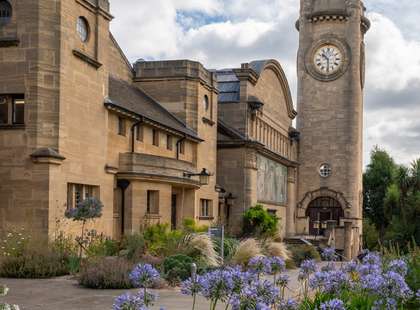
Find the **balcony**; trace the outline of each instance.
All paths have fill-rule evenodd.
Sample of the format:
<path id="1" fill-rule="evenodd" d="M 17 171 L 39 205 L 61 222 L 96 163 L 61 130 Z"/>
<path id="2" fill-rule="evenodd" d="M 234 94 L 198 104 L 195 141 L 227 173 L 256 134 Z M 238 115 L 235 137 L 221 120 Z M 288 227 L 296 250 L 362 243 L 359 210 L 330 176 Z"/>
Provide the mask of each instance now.
<path id="1" fill-rule="evenodd" d="M 135 153 L 121 153 L 119 159 L 118 179 L 135 179 L 151 181 L 164 182 L 182 185 L 187 187 L 196 188 L 200 187 L 199 181 L 185 176 L 184 172 L 191 173 L 196 173 L 197 169 L 192 163 L 176 159 L 145 154 Z"/>

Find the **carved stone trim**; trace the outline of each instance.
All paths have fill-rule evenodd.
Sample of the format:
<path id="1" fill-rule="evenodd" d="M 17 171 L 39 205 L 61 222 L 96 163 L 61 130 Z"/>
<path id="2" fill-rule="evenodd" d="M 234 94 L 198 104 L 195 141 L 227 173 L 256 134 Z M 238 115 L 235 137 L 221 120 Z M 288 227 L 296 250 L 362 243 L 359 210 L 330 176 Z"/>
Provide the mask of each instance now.
<path id="1" fill-rule="evenodd" d="M 83 52 L 75 49 L 74 51 L 73 49 L 73 55 L 77 57 L 88 64 L 96 69 L 99 69 L 102 65 L 103 64 L 99 62 L 90 56 Z"/>
<path id="2" fill-rule="evenodd" d="M 30 155 L 30 156 L 33 162 L 35 163 L 44 164 L 48 164 L 61 165 L 62 163 L 65 159 L 65 157 L 61 155 L 55 150 L 51 148 L 40 148 L 36 150 Z"/>
<path id="3" fill-rule="evenodd" d="M 330 197 L 335 199 L 340 203 L 344 210 L 345 209 L 350 209 L 351 207 L 350 203 L 345 198 L 343 193 L 330 189 L 326 187 L 322 187 L 322 188 L 309 192 L 307 192 L 302 200 L 297 205 L 300 212 L 303 211 L 304 213 L 310 203 L 311 202 L 315 199 L 321 197 Z"/>

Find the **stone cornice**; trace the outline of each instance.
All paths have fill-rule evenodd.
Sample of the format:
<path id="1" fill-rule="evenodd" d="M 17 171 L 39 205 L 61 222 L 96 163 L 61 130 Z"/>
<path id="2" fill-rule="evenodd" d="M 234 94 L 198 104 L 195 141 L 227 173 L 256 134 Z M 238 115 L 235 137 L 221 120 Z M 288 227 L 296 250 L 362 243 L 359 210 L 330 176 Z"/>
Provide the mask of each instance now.
<path id="1" fill-rule="evenodd" d="M 0 38 L 0 48 L 7 47 L 18 47 L 20 42 L 18 38 L 14 37 L 2 37 L 4 38 Z"/>
<path id="2" fill-rule="evenodd" d="M 97 61 L 97 60 L 85 53 L 79 50 L 75 49 L 73 51 L 73 55 L 85 62 L 89 65 L 95 68 L 95 69 L 99 69 L 102 65 L 103 64 Z"/>

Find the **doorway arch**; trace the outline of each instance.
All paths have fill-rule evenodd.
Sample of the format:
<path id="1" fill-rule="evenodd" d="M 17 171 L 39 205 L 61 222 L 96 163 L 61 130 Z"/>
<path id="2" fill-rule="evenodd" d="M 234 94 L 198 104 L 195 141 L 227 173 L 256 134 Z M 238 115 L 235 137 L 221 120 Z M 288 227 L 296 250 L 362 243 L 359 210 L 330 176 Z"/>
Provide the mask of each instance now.
<path id="1" fill-rule="evenodd" d="M 310 235 L 324 235 L 326 230 L 328 221 L 336 221 L 335 225 L 338 226 L 340 222 L 340 219 L 344 217 L 344 211 L 339 201 L 334 198 L 326 196 L 322 196 L 314 199 L 309 204 L 305 214 L 309 219 L 309 231 Z"/>

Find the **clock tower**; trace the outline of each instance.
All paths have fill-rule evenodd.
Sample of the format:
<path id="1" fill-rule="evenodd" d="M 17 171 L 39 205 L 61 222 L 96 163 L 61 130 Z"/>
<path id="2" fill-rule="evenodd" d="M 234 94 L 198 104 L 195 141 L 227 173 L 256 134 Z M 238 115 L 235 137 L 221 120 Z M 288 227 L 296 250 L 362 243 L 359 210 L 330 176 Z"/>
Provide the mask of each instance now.
<path id="1" fill-rule="evenodd" d="M 364 65 L 364 36 L 370 25 L 369 20 L 364 16 L 365 8 L 361 0 L 301 0 L 300 17 L 296 25 L 300 34 L 298 57 L 298 111 L 297 128 L 300 133 L 298 188 L 298 204 L 296 212 L 296 234 L 301 235 L 323 235 L 349 259 L 356 256 L 361 246 L 362 220 L 362 153 Z"/>

